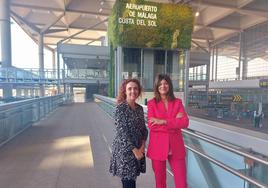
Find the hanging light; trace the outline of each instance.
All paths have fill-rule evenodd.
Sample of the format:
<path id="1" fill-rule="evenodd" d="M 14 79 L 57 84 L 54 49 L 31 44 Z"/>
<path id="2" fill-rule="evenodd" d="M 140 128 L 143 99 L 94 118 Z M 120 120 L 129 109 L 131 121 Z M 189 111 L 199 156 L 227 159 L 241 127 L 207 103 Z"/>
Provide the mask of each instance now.
<path id="1" fill-rule="evenodd" d="M 197 18 L 200 14 L 198 10 L 195 14 L 195 15 Z"/>

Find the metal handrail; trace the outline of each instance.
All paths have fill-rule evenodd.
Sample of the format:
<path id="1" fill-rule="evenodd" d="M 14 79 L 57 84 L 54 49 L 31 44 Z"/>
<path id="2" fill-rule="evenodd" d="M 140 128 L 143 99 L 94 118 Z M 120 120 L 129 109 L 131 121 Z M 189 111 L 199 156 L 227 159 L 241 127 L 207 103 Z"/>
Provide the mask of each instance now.
<path id="1" fill-rule="evenodd" d="M 267 188 L 267 186 L 265 184 L 258 182 L 255 178 L 249 177 L 245 175 L 231 167 L 230 167 L 219 161 L 203 153 L 197 149 L 186 145 L 185 147 L 195 153 L 199 155 L 213 163 L 227 171 L 247 181 L 261 188 Z"/>
<path id="2" fill-rule="evenodd" d="M 226 144 L 221 143 L 221 142 L 214 138 L 206 135 L 206 136 L 202 134 L 202 135 L 199 134 L 194 132 L 190 129 L 186 130 L 187 129 L 182 129 L 182 133 L 188 134 L 192 136 L 203 140 L 215 145 L 232 152 L 244 157 L 252 159 L 263 164 L 268 165 L 268 161 L 264 159 L 260 158 L 256 156 L 237 149 L 233 147 L 231 147 Z M 185 145 L 186 148 L 199 155 L 205 158 L 211 162 L 222 168 L 227 171 L 261 188 L 267 188 L 267 186 L 266 185 L 259 182 L 255 179 L 251 177 L 249 177 L 245 175 L 233 168 L 207 155 L 195 148 Z M 115 99 L 113 98 L 103 96 L 99 95 L 94 95 L 94 97 L 107 103 L 115 105 Z"/>
<path id="3" fill-rule="evenodd" d="M 205 135 L 203 134 L 201 135 L 197 133 L 193 132 L 195 130 L 187 129 L 182 129 L 182 132 L 198 138 L 210 143 L 232 152 L 244 157 L 252 159 L 255 161 L 256 161 L 265 165 L 268 165 L 268 160 L 264 159 L 246 152 L 239 150 L 233 147 L 227 145 L 220 142 L 216 139 L 210 136 Z"/>

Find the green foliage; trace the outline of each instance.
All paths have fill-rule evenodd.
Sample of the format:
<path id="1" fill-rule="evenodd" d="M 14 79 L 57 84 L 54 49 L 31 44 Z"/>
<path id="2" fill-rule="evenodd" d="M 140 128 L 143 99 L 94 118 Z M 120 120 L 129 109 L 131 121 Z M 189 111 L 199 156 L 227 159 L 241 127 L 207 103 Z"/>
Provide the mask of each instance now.
<path id="1" fill-rule="evenodd" d="M 109 19 L 108 32 L 109 40 L 112 46 L 115 48 L 119 45 L 123 47 L 155 48 L 172 49 L 189 49 L 191 45 L 191 36 L 193 29 L 193 25 L 194 17 L 192 9 L 186 5 L 164 4 L 150 2 L 146 2 L 143 0 L 117 0 L 114 5 L 111 15 Z M 156 21 L 157 27 L 144 26 L 133 24 L 122 24 L 118 23 L 118 18 L 131 18 L 129 15 L 129 9 L 126 9 L 126 3 L 140 4 L 156 6 L 158 11 L 156 13 L 157 17 Z M 132 18 L 136 24 L 137 17 L 132 17 Z M 149 19 L 144 19 L 146 23 Z"/>

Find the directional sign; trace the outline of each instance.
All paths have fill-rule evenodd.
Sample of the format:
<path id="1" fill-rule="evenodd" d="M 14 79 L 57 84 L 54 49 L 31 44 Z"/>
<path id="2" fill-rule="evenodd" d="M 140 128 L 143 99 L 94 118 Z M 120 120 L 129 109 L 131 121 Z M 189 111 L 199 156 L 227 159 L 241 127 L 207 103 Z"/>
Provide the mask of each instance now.
<path id="1" fill-rule="evenodd" d="M 263 79 L 259 80 L 259 86 L 262 87 L 268 87 L 268 79 Z"/>
<path id="2" fill-rule="evenodd" d="M 233 102 L 242 102 L 242 97 L 239 95 L 234 95 L 233 98 Z"/>

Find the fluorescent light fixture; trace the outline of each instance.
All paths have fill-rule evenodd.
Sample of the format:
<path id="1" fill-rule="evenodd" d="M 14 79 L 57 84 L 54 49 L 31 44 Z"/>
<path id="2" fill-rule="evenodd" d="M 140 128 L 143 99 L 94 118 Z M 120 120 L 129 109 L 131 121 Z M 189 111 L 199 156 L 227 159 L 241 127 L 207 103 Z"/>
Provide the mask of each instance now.
<path id="1" fill-rule="evenodd" d="M 195 15 L 197 18 L 200 14 L 198 10 L 195 14 Z"/>

